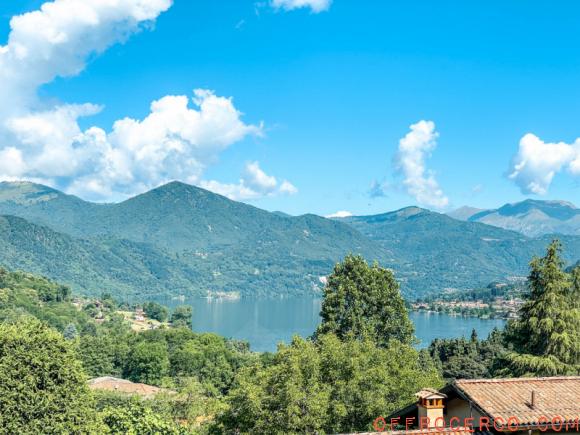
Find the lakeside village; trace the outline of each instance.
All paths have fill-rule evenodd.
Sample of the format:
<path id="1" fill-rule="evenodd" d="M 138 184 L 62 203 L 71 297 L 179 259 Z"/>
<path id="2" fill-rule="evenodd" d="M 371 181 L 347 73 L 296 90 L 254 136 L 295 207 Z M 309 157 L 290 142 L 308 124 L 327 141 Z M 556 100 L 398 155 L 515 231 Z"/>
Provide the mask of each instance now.
<path id="1" fill-rule="evenodd" d="M 527 285 L 526 287 L 527 277 L 509 277 L 507 282 L 493 282 L 484 288 L 467 291 L 455 289 L 445 289 L 441 294 L 424 297 L 409 304 L 409 308 L 414 311 L 434 313 L 442 313 L 454 316 L 475 317 L 485 319 L 517 319 L 519 311 L 524 304 L 526 299 Z"/>

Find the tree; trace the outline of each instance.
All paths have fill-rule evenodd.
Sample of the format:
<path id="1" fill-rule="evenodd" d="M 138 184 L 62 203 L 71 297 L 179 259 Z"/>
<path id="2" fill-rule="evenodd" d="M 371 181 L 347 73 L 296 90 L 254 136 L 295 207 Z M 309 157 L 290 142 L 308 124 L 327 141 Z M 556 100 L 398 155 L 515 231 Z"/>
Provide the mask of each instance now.
<path id="1" fill-rule="evenodd" d="M 110 434 L 151 435 L 163 434 L 172 435 L 178 435 L 186 432 L 180 429 L 170 417 L 156 412 L 147 404 L 135 397 L 125 400 L 119 401 L 113 406 L 109 406 L 103 409 L 101 413 L 101 417 Z"/>
<path id="2" fill-rule="evenodd" d="M 154 342 L 140 341 L 132 348 L 129 354 L 125 373 L 128 378 L 135 382 L 140 382 L 155 385 L 160 385 L 164 377 L 168 375 L 169 369 L 169 361 L 167 347 L 164 343 Z"/>
<path id="3" fill-rule="evenodd" d="M 192 318 L 193 312 L 191 306 L 179 306 L 175 308 L 175 309 L 171 317 L 171 322 L 174 327 L 183 327 L 192 328 Z"/>
<path id="4" fill-rule="evenodd" d="M 334 335 L 330 334 L 319 338 L 319 350 L 323 383 L 331 388 L 331 392 L 324 431 L 328 433 L 347 433 L 373 430 L 372 423 L 378 416 L 386 416 L 395 411 L 402 408 L 415 400 L 414 394 L 424 388 L 437 388 L 442 386 L 442 381 L 432 361 L 420 358 L 419 352 L 410 345 L 402 344 L 396 340 L 391 341 L 385 348 L 378 348 L 372 340 L 351 340 L 341 341 Z"/>
<path id="5" fill-rule="evenodd" d="M 143 310 L 148 318 L 156 320 L 160 322 L 165 322 L 168 318 L 169 313 L 167 308 L 159 303 L 153 302 L 146 302 L 143 306 Z"/>
<path id="6" fill-rule="evenodd" d="M 379 346 L 386 347 L 390 340 L 396 339 L 402 343 L 408 344 L 414 342 L 414 327 L 408 316 L 404 301 L 399 290 L 399 286 L 390 270 L 380 267 L 375 263 L 370 267 L 361 256 L 348 255 L 343 262 L 336 265 L 333 272 L 329 277 L 324 291 L 321 314 L 322 321 L 317 330 L 316 335 L 335 333 L 341 340 L 351 336 L 357 339 L 370 338 Z"/>
<path id="7" fill-rule="evenodd" d="M 241 369 L 237 376 L 235 384 L 226 399 L 229 406 L 226 412 L 218 418 L 222 430 L 233 431 L 238 430 L 244 433 L 338 433 L 370 430 L 374 419 L 381 414 L 385 416 L 412 401 L 415 393 L 425 387 L 440 387 L 441 381 L 433 364 L 421 360 L 418 353 L 412 346 L 393 341 L 385 348 L 378 348 L 371 339 L 353 339 L 341 340 L 334 334 L 319 336 L 316 342 L 295 337 L 290 346 L 281 346 L 269 364 L 257 364 Z"/>
<path id="8" fill-rule="evenodd" d="M 80 362 L 76 358 L 72 344 L 68 342 L 58 333 L 34 319 L 29 319 L 13 325 L 0 324 L 0 432 L 28 434 L 45 433 L 89 433 L 97 430 L 98 425 L 93 403 Z"/>
<path id="9" fill-rule="evenodd" d="M 505 356 L 508 372 L 516 376 L 551 376 L 561 374 L 576 374 L 580 372 L 580 311 L 578 307 L 578 272 L 573 272 L 572 278 L 564 272 L 561 256 L 561 243 L 555 239 L 548 247 L 544 258 L 534 258 L 530 264 L 530 274 L 528 279 L 530 290 L 529 300 L 520 309 L 518 320 L 509 323 L 506 329 L 506 339 L 515 351 Z"/>
<path id="10" fill-rule="evenodd" d="M 275 355 L 273 363 L 266 367 L 259 364 L 241 369 L 238 375 L 236 384 L 227 397 L 229 407 L 227 412 L 219 418 L 226 430 L 239 431 L 243 433 L 311 433 L 322 432 L 326 423 L 328 403 L 330 399 L 330 386 L 321 382 L 320 356 L 314 343 L 295 336 L 290 346 L 281 345 Z"/>
<path id="11" fill-rule="evenodd" d="M 172 374 L 177 377 L 195 377 L 201 380 L 205 388 L 216 393 L 225 394 L 232 383 L 236 370 L 243 364 L 245 359 L 243 354 L 235 350 L 224 338 L 214 334 L 203 334 L 185 342 L 173 351 L 170 358 Z"/>
<path id="12" fill-rule="evenodd" d="M 78 337 L 78 331 L 76 327 L 73 323 L 69 323 L 64 330 L 63 333 L 64 338 L 68 340 L 73 340 Z"/>

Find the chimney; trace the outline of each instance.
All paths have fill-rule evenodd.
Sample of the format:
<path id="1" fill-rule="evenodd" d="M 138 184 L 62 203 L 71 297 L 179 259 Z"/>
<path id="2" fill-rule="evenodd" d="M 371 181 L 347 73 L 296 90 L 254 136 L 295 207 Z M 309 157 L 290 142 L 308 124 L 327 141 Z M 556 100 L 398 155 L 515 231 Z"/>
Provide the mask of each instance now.
<path id="1" fill-rule="evenodd" d="M 534 390 L 532 390 L 531 393 L 531 398 L 530 405 L 532 409 L 534 409 L 536 405 L 536 394 Z"/>
<path id="2" fill-rule="evenodd" d="M 427 417 L 429 420 L 429 427 L 435 427 L 435 421 L 444 417 L 444 412 L 446 395 L 433 389 L 424 389 L 417 393 L 415 397 L 418 397 L 418 415 L 419 419 Z"/>

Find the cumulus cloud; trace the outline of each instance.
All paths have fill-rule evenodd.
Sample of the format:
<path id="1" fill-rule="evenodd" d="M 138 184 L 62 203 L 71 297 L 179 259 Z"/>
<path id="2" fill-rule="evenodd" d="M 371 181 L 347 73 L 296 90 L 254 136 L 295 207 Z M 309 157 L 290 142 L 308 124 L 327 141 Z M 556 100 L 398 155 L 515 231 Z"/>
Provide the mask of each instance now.
<path id="1" fill-rule="evenodd" d="M 292 195 L 298 192 L 297 188 L 286 180 L 279 182 L 276 178 L 265 173 L 260 167 L 258 162 L 251 162 L 246 164 L 240 180 L 237 184 L 230 184 L 222 183 L 213 180 L 209 181 L 202 180 L 199 184 L 204 188 L 220 194 L 234 200 L 250 200 L 266 196 L 283 195 Z"/>
<path id="2" fill-rule="evenodd" d="M 328 10 L 332 4 L 332 0 L 272 0 L 271 5 L 276 9 L 282 9 L 288 11 L 301 8 L 309 8 L 315 13 L 319 13 Z"/>
<path id="3" fill-rule="evenodd" d="M 58 77 L 68 77 L 76 75 L 84 69 L 86 61 L 91 55 L 100 53 L 115 43 L 123 41 L 131 34 L 139 30 L 145 25 L 152 22 L 162 13 L 171 8 L 172 0 L 57 0 L 43 4 L 39 10 L 13 17 L 10 22 L 10 32 L 7 45 L 0 47 L 0 103 L 0 114 L 9 108 L 11 113 L 27 112 L 29 108 L 42 105 L 36 100 L 36 91 L 39 86 L 49 83 Z"/>
<path id="4" fill-rule="evenodd" d="M 344 218 L 353 216 L 354 215 L 350 212 L 348 211 L 337 211 L 337 212 L 325 216 L 325 217 L 330 219 L 333 218 Z"/>
<path id="5" fill-rule="evenodd" d="M 119 193 L 130 194 L 147 189 L 172 180 L 181 180 L 200 185 L 205 168 L 217 160 L 219 153 L 234 143 L 249 135 L 260 135 L 262 130 L 260 126 L 244 124 L 231 99 L 220 97 L 207 90 L 195 90 L 192 101 L 195 107 L 190 108 L 190 100 L 185 96 L 167 96 L 151 104 L 150 114 L 142 120 L 127 118 L 115 122 L 111 133 L 94 127 L 74 137 L 71 144 L 72 155 L 79 155 L 79 164 L 75 168 L 78 175 L 88 173 L 77 177 L 70 187 L 70 192 L 86 197 L 106 197 Z"/>
<path id="6" fill-rule="evenodd" d="M 0 168 L 0 180 L 26 179 L 44 182 L 89 199 L 120 199 L 172 180 L 201 184 L 205 169 L 217 161 L 220 152 L 244 138 L 262 135 L 262 126 L 244 123 L 231 98 L 224 98 L 209 90 L 195 89 L 192 99 L 182 95 L 163 97 L 151 104 L 150 113 L 143 119 L 126 118 L 116 121 L 110 130 L 96 126 L 82 130 L 78 119 L 99 113 L 104 108 L 93 103 L 77 104 L 56 103 L 38 98 L 37 89 L 59 77 L 69 77 L 79 74 L 93 55 L 101 53 L 113 44 L 124 41 L 132 34 L 152 25 L 157 17 L 171 7 L 173 0 L 56 0 L 43 4 L 39 10 L 11 18 L 8 43 L 0 48 Z M 272 187 L 272 178 L 263 173 L 256 164 L 244 178 L 247 188 L 254 192 L 289 192 L 294 188 L 290 184 Z"/>
<path id="7" fill-rule="evenodd" d="M 555 143 L 546 143 L 533 134 L 527 134 L 520 140 L 518 153 L 513 158 L 509 176 L 516 184 L 524 194 L 532 194 L 543 195 L 547 193 L 555 175 L 566 168 L 571 174 L 576 176 L 580 175 L 580 137 L 572 145 L 563 142 Z"/>
<path id="8" fill-rule="evenodd" d="M 437 146 L 437 142 L 438 134 L 435 130 L 435 124 L 431 121 L 426 121 L 422 120 L 417 123 L 410 126 L 410 132 L 403 138 L 399 142 L 399 146 L 398 153 L 395 159 L 396 170 L 403 176 L 403 186 L 409 195 L 413 196 L 419 204 L 430 207 L 441 208 L 446 207 L 450 202 L 443 192 L 438 183 L 433 172 L 426 168 L 426 161 Z"/>

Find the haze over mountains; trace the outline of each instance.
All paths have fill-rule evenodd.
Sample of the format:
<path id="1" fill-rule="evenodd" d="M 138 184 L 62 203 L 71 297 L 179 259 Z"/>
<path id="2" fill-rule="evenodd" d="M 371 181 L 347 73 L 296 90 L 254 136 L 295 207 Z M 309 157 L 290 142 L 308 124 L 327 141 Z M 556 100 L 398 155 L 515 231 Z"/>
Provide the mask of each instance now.
<path id="1" fill-rule="evenodd" d="M 69 284 L 77 291 L 94 295 L 109 291 L 121 297 L 145 298 L 157 295 L 202 295 L 209 291 L 237 291 L 246 296 L 273 296 L 311 293 L 320 288 L 322 277 L 330 273 L 334 264 L 352 251 L 394 270 L 406 296 L 416 296 L 450 287 L 464 289 L 485 285 L 494 280 L 525 275 L 531 255 L 541 253 L 551 238 L 547 236 L 530 238 L 519 233 L 476 222 L 457 220 L 445 215 L 414 207 L 374 216 L 327 219 L 314 215 L 290 216 L 277 212 L 271 213 L 186 184 L 173 182 L 118 204 L 94 204 L 41 185 L 21 182 L 17 183 L 0 183 L 0 264 L 13 269 L 26 269 Z M 580 259 L 580 237 L 562 236 L 569 262 Z"/>
<path id="2" fill-rule="evenodd" d="M 531 237 L 548 234 L 580 235 L 580 209 L 576 208 L 573 203 L 562 201 L 542 201 L 529 199 L 519 203 L 507 204 L 497 209 L 484 210 L 467 207 L 463 207 L 450 213 L 449 216 L 461 220 L 484 223 L 506 229 L 517 231 Z"/>

